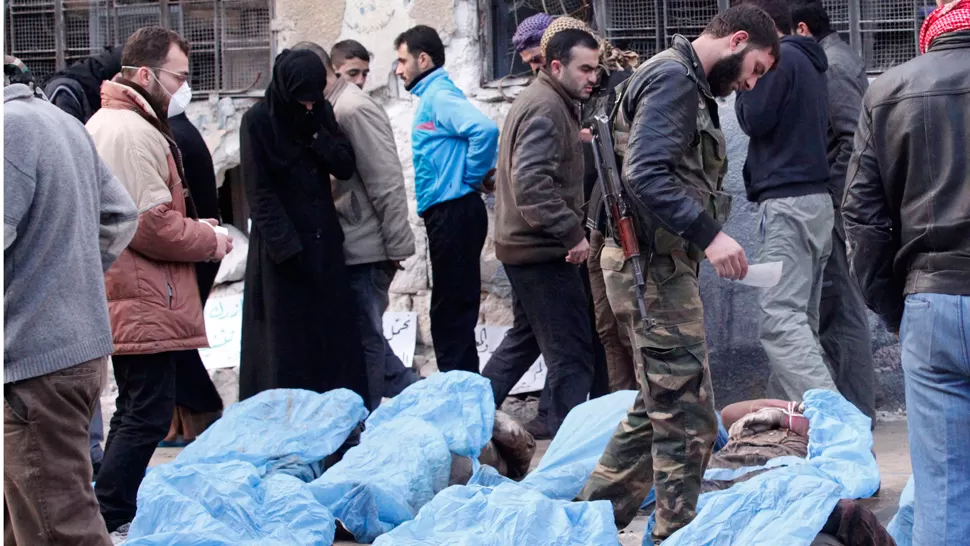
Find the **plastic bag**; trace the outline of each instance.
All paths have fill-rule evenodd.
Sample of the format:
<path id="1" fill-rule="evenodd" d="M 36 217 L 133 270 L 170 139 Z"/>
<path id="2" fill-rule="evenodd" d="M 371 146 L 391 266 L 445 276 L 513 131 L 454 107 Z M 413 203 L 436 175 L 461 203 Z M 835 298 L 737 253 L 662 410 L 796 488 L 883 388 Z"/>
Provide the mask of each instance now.
<path id="1" fill-rule="evenodd" d="M 420 508 L 430 501 L 437 493 L 448 486 L 452 457 L 442 433 L 434 426 L 414 417 L 399 417 L 376 428 L 366 430 L 362 436 L 360 445 L 350 449 L 341 460 L 310 485 L 310 490 L 317 501 L 328 508 L 358 542 L 368 543 L 399 525 L 414 518 Z"/>
<path id="2" fill-rule="evenodd" d="M 378 427 L 400 417 L 414 417 L 432 424 L 443 434 L 451 451 L 457 455 L 477 459 L 482 449 L 491 438 L 496 410 L 490 381 L 478 374 L 461 371 L 452 371 L 435 374 L 406 388 L 402 393 L 386 402 L 376 409 L 367 421 L 368 429 Z"/>
<path id="3" fill-rule="evenodd" d="M 914 477 L 911 475 L 906 484 L 900 498 L 898 511 L 887 526 L 887 530 L 896 542 L 898 546 L 912 546 L 913 536 L 915 491 L 914 490 Z"/>
<path id="4" fill-rule="evenodd" d="M 613 520 L 613 506 L 607 501 L 585 502 L 570 502 L 552 499 L 500 476 L 494 470 L 484 467 L 485 475 L 480 472 L 473 478 L 474 482 L 494 484 L 490 486 L 477 484 L 450 487 L 440 493 L 420 511 L 417 517 L 375 540 L 374 546 L 493 546 L 504 545 L 557 546 L 618 545 L 618 536 Z"/>

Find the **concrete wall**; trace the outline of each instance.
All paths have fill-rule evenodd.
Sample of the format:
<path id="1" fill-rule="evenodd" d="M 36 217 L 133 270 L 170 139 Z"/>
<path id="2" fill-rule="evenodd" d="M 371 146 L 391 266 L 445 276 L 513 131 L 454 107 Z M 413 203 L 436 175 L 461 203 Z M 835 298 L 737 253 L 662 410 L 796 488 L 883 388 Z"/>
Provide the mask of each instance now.
<path id="1" fill-rule="evenodd" d="M 328 47 L 340 39 L 353 38 L 363 43 L 374 54 L 368 88 L 385 106 L 393 126 L 407 186 L 411 226 L 417 240 L 417 254 L 405 263 L 406 270 L 397 276 L 391 288 L 391 310 L 416 310 L 419 320 L 417 359 L 421 365 L 433 357 L 427 348 L 431 343 L 429 316 L 431 279 L 426 236 L 422 221 L 416 216 L 410 141 L 411 123 L 417 102 L 391 74 L 394 57 L 393 40 L 401 32 L 418 23 L 438 27 L 446 46 L 446 68 L 457 85 L 468 95 L 473 105 L 502 125 L 510 105 L 495 88 L 481 86 L 484 65 L 479 40 L 479 17 L 473 0 L 276 0 L 276 16 L 273 26 L 280 49 L 306 39 Z M 758 341 L 755 291 L 716 279 L 709 265 L 705 265 L 702 274 L 713 371 L 719 406 L 737 400 L 762 396 L 767 374 L 766 358 Z M 240 115 L 252 104 L 252 99 L 221 99 L 192 103 L 188 115 L 202 130 L 212 151 L 220 179 L 226 170 L 239 164 L 238 128 Z M 746 152 L 747 141 L 734 120 L 733 101 L 723 103 L 720 113 L 729 144 L 730 172 L 727 184 L 736 197 L 734 214 L 725 229 L 745 246 L 749 256 L 756 256 L 757 208 L 745 202 L 740 172 Z M 510 287 L 500 263 L 496 260 L 490 232 L 482 257 L 482 304 L 480 322 L 498 325 L 511 325 Z M 874 347 L 878 354 L 880 407 L 891 410 L 902 407 L 901 375 L 897 344 L 874 325 Z M 487 198 L 491 233 L 494 201 Z M 512 86 L 504 91 L 513 97 L 521 88 Z"/>

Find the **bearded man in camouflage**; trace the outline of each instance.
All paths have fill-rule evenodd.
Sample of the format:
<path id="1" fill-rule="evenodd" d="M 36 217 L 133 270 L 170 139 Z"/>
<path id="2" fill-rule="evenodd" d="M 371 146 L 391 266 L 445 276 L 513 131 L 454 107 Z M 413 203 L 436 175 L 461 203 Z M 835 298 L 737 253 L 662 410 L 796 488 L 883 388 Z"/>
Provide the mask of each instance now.
<path id="1" fill-rule="evenodd" d="M 608 298 L 618 321 L 633 341 L 640 392 L 626 418 L 621 422 L 579 498 L 583 500 L 609 499 L 613 504 L 617 529 L 626 528 L 656 481 L 657 510 L 652 539 L 657 545 L 694 518 L 703 473 L 717 430 L 697 275 L 699 263 L 706 255 L 722 278 L 741 279 L 748 271 L 743 248 L 720 229 L 728 214 L 730 199 L 721 189 L 726 153 L 715 100 L 739 89 L 750 89 L 778 61 L 779 41 L 773 20 L 759 8 L 739 5 L 718 15 L 694 42 L 676 35 L 671 47 L 645 62 L 618 90 L 619 99 L 613 128 L 616 153 L 623 161 L 623 182 L 635 210 L 646 281 L 645 302 L 647 317 L 639 317 L 633 267 L 614 238 L 609 236 L 601 258 Z M 599 206 L 599 230 L 608 234 L 604 214 Z"/>

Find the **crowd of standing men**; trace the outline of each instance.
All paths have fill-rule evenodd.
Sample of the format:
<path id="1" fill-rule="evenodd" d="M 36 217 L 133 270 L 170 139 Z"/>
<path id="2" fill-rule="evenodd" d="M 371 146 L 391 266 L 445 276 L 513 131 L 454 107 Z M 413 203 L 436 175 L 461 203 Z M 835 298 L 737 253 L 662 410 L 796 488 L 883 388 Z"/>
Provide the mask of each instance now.
<path id="1" fill-rule="evenodd" d="M 797 403 L 808 388 L 837 390 L 874 418 L 874 381 L 865 303 L 901 335 L 916 489 L 916 543 L 957 545 L 966 535 L 970 477 L 959 471 L 968 432 L 970 281 L 967 149 L 970 105 L 970 0 L 943 1 L 922 27 L 919 57 L 882 75 L 869 89 L 863 62 L 833 31 L 818 0 L 746 0 L 716 16 L 696 40 L 675 36 L 670 48 L 645 61 L 602 40 L 581 20 L 540 14 L 522 22 L 513 41 L 538 76 L 516 99 L 502 130 L 467 101 L 445 72 L 445 48 L 435 29 L 417 25 L 395 39 L 396 73 L 418 101 L 412 132 L 417 210 L 427 229 L 432 270 L 431 324 L 439 370 L 480 371 L 475 341 L 481 286 L 479 259 L 489 226 L 482 193 L 495 193 L 495 245 L 513 289 L 514 325 L 484 369 L 499 406 L 539 354 L 550 368 L 533 434 L 554 435 L 568 412 L 587 398 L 630 387 L 640 391 L 578 499 L 612 501 L 618 529 L 628 525 L 651 487 L 656 487 L 656 544 L 691 521 L 717 429 L 698 278 L 699 263 L 708 258 L 721 278 L 742 279 L 749 268 L 743 248 L 722 230 L 732 204 L 722 185 L 727 156 L 716 100 L 736 92 L 736 117 L 750 140 L 743 176 L 749 199 L 759 205 L 761 240 L 758 261 L 782 261 L 782 281 L 759 294 L 761 340 L 771 364 L 770 395 Z M 188 43 L 172 31 L 151 27 L 138 30 L 124 46 L 55 75 L 41 92 L 18 60 L 5 62 L 5 443 L 4 488 L 5 544 L 110 544 L 107 534 L 133 521 L 141 477 L 158 442 L 191 442 L 223 409 L 195 350 L 207 344 L 202 310 L 217 264 L 233 246 L 219 222 L 210 156 L 183 112 L 190 99 Z M 277 56 L 266 97 L 244 115 L 240 131 L 242 170 L 252 221 L 245 287 L 239 399 L 273 388 L 352 389 L 372 408 L 420 379 L 392 353 L 380 326 L 392 277 L 414 250 L 400 165 L 388 116 L 362 88 L 369 71 L 370 52 L 348 40 L 327 51 L 312 42 L 299 44 Z M 620 245 L 598 178 L 587 122 L 596 115 L 610 116 L 611 142 L 622 169 L 623 192 L 634 212 L 646 285 L 638 287 L 633 263 Z M 111 354 L 119 398 L 102 458 L 98 401 Z"/>

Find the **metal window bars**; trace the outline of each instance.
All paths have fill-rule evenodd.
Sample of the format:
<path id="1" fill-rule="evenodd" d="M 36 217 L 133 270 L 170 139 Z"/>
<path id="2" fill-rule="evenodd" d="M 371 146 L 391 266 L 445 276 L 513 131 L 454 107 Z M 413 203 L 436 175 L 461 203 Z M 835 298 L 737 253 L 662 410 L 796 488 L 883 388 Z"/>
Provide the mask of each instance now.
<path id="1" fill-rule="evenodd" d="M 869 73 L 880 73 L 917 55 L 917 40 L 920 24 L 935 6 L 933 0 L 822 0 L 833 28 L 865 58 Z M 731 0 L 594 0 L 597 28 L 607 39 L 621 47 L 634 50 L 647 57 L 668 46 L 672 37 L 678 33 L 694 39 L 715 15 L 729 7 Z"/>
<path id="2" fill-rule="evenodd" d="M 145 26 L 159 25 L 176 31 L 190 42 L 190 84 L 195 92 L 237 94 L 264 89 L 270 78 L 271 54 L 270 9 L 268 0 L 7 0 L 4 5 L 6 33 L 5 52 L 21 59 L 41 82 L 57 70 L 100 52 L 108 45 L 122 46 L 135 29 Z"/>

